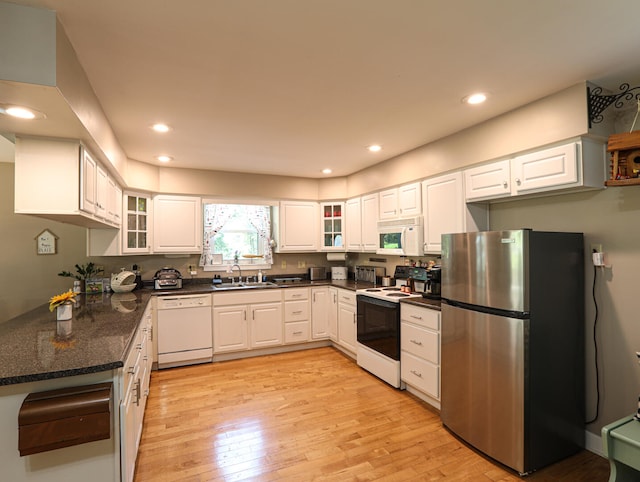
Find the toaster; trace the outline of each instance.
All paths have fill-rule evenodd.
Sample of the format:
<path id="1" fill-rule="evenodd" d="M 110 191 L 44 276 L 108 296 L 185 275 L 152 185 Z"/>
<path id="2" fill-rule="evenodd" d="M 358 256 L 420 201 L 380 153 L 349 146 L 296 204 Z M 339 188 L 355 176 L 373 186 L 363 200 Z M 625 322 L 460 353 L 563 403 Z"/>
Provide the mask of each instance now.
<path id="1" fill-rule="evenodd" d="M 309 267 L 308 272 L 309 280 L 326 280 L 326 268 L 324 267 Z"/>
<path id="2" fill-rule="evenodd" d="M 156 290 L 165 289 L 178 289 L 182 288 L 182 278 L 181 274 L 178 270 L 173 268 L 166 267 L 157 271 L 154 276 L 154 287 Z"/>

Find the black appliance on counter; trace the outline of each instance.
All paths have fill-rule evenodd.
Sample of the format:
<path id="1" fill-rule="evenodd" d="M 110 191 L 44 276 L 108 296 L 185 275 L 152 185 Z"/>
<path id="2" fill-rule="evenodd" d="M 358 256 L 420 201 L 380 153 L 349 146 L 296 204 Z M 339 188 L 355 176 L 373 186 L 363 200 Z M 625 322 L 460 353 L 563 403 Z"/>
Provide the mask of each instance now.
<path id="1" fill-rule="evenodd" d="M 164 267 L 156 272 L 154 276 L 154 289 L 158 290 L 173 289 L 178 289 L 182 288 L 182 275 L 177 269 L 168 267 Z"/>

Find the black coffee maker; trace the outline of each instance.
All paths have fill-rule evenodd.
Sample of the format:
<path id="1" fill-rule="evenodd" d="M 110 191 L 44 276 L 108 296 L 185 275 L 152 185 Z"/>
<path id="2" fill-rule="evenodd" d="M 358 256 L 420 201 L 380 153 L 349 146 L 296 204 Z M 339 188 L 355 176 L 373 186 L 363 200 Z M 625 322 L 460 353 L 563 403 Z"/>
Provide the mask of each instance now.
<path id="1" fill-rule="evenodd" d="M 429 298 L 439 299 L 441 295 L 441 269 L 439 265 L 431 267 L 427 272 L 427 278 L 426 291 Z"/>

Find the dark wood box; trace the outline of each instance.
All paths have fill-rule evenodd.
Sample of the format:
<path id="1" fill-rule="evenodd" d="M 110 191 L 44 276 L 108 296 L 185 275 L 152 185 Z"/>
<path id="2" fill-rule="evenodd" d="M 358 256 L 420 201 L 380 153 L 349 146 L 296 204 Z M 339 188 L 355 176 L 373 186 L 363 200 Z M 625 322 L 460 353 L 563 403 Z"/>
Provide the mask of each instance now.
<path id="1" fill-rule="evenodd" d="M 29 394 L 25 399 L 20 409 L 18 418 L 19 430 L 19 450 L 21 456 L 29 455 L 93 441 L 111 438 L 111 419 L 113 391 L 112 382 L 94 385 L 82 386 Z"/>

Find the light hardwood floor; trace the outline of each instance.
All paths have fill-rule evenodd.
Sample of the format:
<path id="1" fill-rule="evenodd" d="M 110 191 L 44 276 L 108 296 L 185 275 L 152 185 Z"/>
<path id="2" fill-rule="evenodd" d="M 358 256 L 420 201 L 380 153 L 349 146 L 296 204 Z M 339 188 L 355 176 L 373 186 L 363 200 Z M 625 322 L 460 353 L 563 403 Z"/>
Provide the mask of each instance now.
<path id="1" fill-rule="evenodd" d="M 163 481 L 226 481 L 245 480 L 268 481 L 419 481 L 519 481 L 517 474 L 482 456 L 450 434 L 442 425 L 436 410 L 407 392 L 395 390 L 363 370 L 335 349 L 329 347 L 297 352 L 159 371 L 153 373 L 134 482 Z M 584 450 L 575 456 L 525 477 L 529 481 L 607 481 L 609 472 L 608 461 Z"/>

